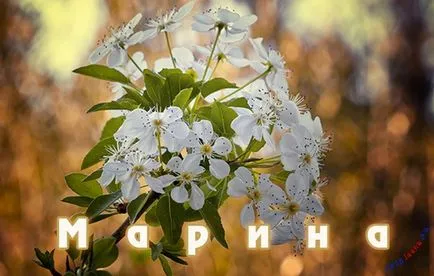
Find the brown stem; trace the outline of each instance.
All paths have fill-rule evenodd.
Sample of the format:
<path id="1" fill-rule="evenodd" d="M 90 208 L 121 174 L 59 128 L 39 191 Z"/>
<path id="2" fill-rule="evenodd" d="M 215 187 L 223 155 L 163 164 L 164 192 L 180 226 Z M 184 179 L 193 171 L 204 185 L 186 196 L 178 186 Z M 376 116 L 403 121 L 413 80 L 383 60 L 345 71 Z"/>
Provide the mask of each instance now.
<path id="1" fill-rule="evenodd" d="M 116 240 L 116 244 L 117 243 L 125 236 L 126 231 L 129 226 L 137 221 L 137 219 L 141 217 L 147 209 L 151 206 L 154 201 L 158 199 L 161 195 L 161 194 L 151 191 L 147 198 L 147 199 L 144 205 L 140 210 L 135 220 L 132 223 L 128 217 L 115 231 L 112 235 Z"/>

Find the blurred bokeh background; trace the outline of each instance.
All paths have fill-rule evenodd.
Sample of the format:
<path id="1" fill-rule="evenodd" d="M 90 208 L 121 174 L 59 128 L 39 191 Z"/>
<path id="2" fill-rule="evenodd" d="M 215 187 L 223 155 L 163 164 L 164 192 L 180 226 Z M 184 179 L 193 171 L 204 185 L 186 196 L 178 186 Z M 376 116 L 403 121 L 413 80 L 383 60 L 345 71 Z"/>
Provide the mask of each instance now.
<path id="1" fill-rule="evenodd" d="M 324 128 L 334 136 L 333 150 L 326 159 L 324 173 L 331 181 L 324 191 L 326 214 L 316 221 L 331 224 L 330 249 L 323 251 L 306 250 L 304 256 L 294 256 L 289 245 L 276 246 L 269 250 L 247 250 L 244 231 L 239 224 L 239 213 L 244 200 L 228 199 L 221 210 L 230 250 L 223 249 L 215 241 L 207 244 L 196 257 L 188 258 L 189 267 L 174 265 L 175 275 L 434 275 L 434 241 L 428 239 L 416 254 L 401 267 L 386 273 L 386 264 L 400 257 L 416 243 L 422 228 L 434 224 L 434 0 L 274 0 L 216 1 L 198 0 L 195 12 L 211 7 L 230 7 L 242 14 L 255 13 L 260 18 L 251 30 L 252 36 L 262 36 L 267 43 L 281 51 L 292 71 L 290 82 L 291 91 L 302 93 L 313 113 L 322 117 Z M 82 158 L 97 140 L 107 113 L 84 113 L 93 104 L 114 97 L 106 83 L 72 75 L 71 70 L 86 63 L 87 56 L 110 26 L 116 26 L 140 12 L 149 17 L 186 1 L 113 0 L 0 0 L 0 275 L 46 275 L 44 271 L 32 262 L 34 247 L 55 248 L 56 216 L 71 215 L 79 210 L 59 201 L 69 193 L 63 179 L 65 174 L 79 169 Z M 116 275 L 163 275 L 161 268 L 142 253 L 133 251 L 124 239 L 121 243 L 121 257 L 109 270 Z M 391 246 L 389 251 L 377 251 L 370 248 L 365 240 L 365 230 L 368 224 L 382 222 L 391 225 Z M 210 37 L 190 32 L 188 19 L 183 28 L 172 37 L 175 46 L 210 42 Z M 143 48 L 149 65 L 156 57 L 167 56 L 163 40 L 155 39 Z M 123 219 L 114 217 L 91 229 L 99 236 L 110 234 Z M 247 73 L 225 65 L 219 69 L 219 74 L 240 77 Z M 62 267 L 65 255 L 59 251 L 56 260 Z"/>

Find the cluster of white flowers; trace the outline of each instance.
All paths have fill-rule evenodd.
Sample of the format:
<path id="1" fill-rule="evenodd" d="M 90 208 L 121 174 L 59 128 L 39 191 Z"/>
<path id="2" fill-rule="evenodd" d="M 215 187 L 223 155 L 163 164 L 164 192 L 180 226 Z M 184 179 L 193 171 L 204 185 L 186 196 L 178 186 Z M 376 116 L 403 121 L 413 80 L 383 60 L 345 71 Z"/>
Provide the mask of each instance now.
<path id="1" fill-rule="evenodd" d="M 239 45 L 247 36 L 250 27 L 258 18 L 254 15 L 242 16 L 223 8 L 194 16 L 193 30 L 199 32 L 215 32 L 215 39 L 210 46 L 194 46 L 192 50 L 184 47 L 171 48 L 168 35 L 181 26 L 181 21 L 193 10 L 194 0 L 177 9 L 144 23 L 147 29 L 139 31 L 133 31 L 139 24 L 142 16 L 138 13 L 129 23 L 114 31 L 89 57 L 91 63 L 97 62 L 107 55 L 107 65 L 117 69 L 133 82 L 143 77 L 142 70 L 148 67 L 143 53 L 139 52 L 130 57 L 126 51 L 129 46 L 147 41 L 161 33 L 165 35 L 170 55 L 155 62 L 153 68 L 155 74 L 166 68 L 176 68 L 193 76 L 195 80 L 204 82 L 213 78 L 214 71 L 209 66 L 225 61 L 237 67 L 249 66 L 259 74 L 249 82 L 232 91 L 218 101 L 238 96 L 246 99 L 247 105 L 243 107 L 231 107 L 238 116 L 229 124 L 235 133 L 235 137 L 219 137 L 213 128 L 213 122 L 192 116 L 195 111 L 197 100 L 185 110 L 175 106 L 169 106 L 163 109 L 157 106 L 147 110 L 139 108 L 127 113 L 124 122 L 114 135 L 119 146 L 110 149 L 111 155 L 106 157 L 100 182 L 104 187 L 115 181 L 120 183 L 123 196 L 130 201 L 139 196 L 141 186 L 160 194 L 169 193 L 172 199 L 179 203 L 188 202 L 190 207 L 195 210 L 201 209 L 206 199 L 204 189 L 215 191 L 214 187 L 207 182 L 211 178 L 228 181 L 227 194 L 235 197 L 246 196 L 250 201 L 241 211 L 241 222 L 243 226 L 254 224 L 257 217 L 272 228 L 273 243 L 279 244 L 287 241 L 304 239 L 304 222 L 307 216 L 318 216 L 324 212 L 318 189 L 324 182 L 320 178 L 321 163 L 329 149 L 330 139 L 324 134 L 319 117 L 312 118 L 299 96 L 291 96 L 288 91 L 287 74 L 284 58 L 277 50 L 263 48 L 262 38 L 248 38 L 257 56 L 252 60 L 245 57 Z M 283 167 L 287 175 L 284 189 L 271 181 L 272 176 L 255 172 L 255 164 L 271 164 Z M 255 141 L 264 143 L 279 153 L 276 157 L 249 159 L 250 147 Z M 122 94 L 124 84 L 113 84 L 113 91 Z M 242 154 L 235 150 L 245 145 Z M 204 59 L 195 59 L 195 52 Z"/>

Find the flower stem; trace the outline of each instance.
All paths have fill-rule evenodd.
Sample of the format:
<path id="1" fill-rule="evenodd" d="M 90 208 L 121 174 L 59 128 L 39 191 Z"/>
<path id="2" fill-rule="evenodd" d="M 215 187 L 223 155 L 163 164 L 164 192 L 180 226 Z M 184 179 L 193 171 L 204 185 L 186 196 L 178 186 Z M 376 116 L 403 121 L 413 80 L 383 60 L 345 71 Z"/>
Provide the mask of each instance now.
<path id="1" fill-rule="evenodd" d="M 220 58 L 218 59 L 217 60 L 217 61 L 215 65 L 211 74 L 211 78 L 213 76 L 221 60 Z"/>
<path id="2" fill-rule="evenodd" d="M 177 68 L 175 63 L 175 59 L 174 59 L 171 46 L 168 32 L 164 32 L 169 52 L 174 68 Z"/>
<path id="3" fill-rule="evenodd" d="M 220 35 L 222 30 L 221 26 L 220 28 L 219 26 L 218 29 L 214 43 L 210 53 L 210 55 L 208 59 L 207 65 L 204 71 L 203 78 L 202 76 L 202 80 L 203 82 L 205 78 L 208 70 L 210 66 L 211 60 L 212 60 L 215 49 Z"/>
<path id="4" fill-rule="evenodd" d="M 221 27 L 218 27 L 218 29 L 214 43 L 211 50 L 210 55 L 208 59 L 206 67 L 203 74 L 201 82 L 202 82 L 202 85 L 207 73 L 210 66 L 213 55 L 218 41 L 219 37 L 221 33 L 222 29 Z M 201 97 L 201 93 L 198 93 L 198 94 L 195 99 L 194 102 L 192 109 L 192 112 L 190 117 L 191 121 L 193 118 L 193 114 L 196 110 L 198 104 Z"/>
<path id="5" fill-rule="evenodd" d="M 128 51 L 125 50 L 129 59 L 136 67 L 139 71 L 143 73 L 143 69 L 141 69 L 139 65 L 135 62 L 128 52 Z"/>
<path id="6" fill-rule="evenodd" d="M 218 100 L 221 101 L 222 101 L 235 94 L 249 85 L 257 80 L 262 78 L 266 76 L 270 72 L 272 67 L 268 67 L 268 69 L 251 80 L 249 81 L 245 84 L 229 94 L 225 96 Z"/>

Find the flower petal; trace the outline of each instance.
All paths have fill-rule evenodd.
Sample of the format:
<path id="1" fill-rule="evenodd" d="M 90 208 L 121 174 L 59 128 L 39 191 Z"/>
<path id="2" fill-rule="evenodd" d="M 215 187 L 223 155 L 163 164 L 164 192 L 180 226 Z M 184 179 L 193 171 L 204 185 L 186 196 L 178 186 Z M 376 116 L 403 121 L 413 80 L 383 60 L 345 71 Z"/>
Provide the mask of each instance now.
<path id="1" fill-rule="evenodd" d="M 220 137 L 216 139 L 213 146 L 213 152 L 217 153 L 217 154 L 225 156 L 231 152 L 232 150 L 232 145 L 228 138 L 222 137 Z"/>
<path id="2" fill-rule="evenodd" d="M 229 175 L 230 171 L 230 168 L 226 161 L 218 159 L 211 159 L 213 158 L 209 159 L 210 165 L 210 171 L 212 175 L 218 179 L 222 179 Z"/>
<path id="3" fill-rule="evenodd" d="M 183 140 L 184 139 L 189 135 L 190 130 L 185 122 L 181 121 L 179 121 L 170 124 L 167 129 L 167 132 L 177 139 Z"/>
<path id="4" fill-rule="evenodd" d="M 147 40 L 150 39 L 154 38 L 158 33 L 158 29 L 156 28 L 150 28 L 150 29 L 143 31 L 142 32 L 142 36 L 141 40 L 142 42 Z"/>
<path id="5" fill-rule="evenodd" d="M 129 178 L 122 181 L 121 190 L 123 197 L 130 201 L 134 200 L 139 195 L 140 191 L 140 185 L 136 178 L 134 177 L 129 177 Z"/>
<path id="6" fill-rule="evenodd" d="M 172 17 L 172 20 L 176 22 L 180 21 L 181 20 L 191 12 L 194 6 L 195 2 L 196 1 L 191 1 L 185 4 L 181 7 L 180 7 L 178 11 L 176 11 Z"/>
<path id="7" fill-rule="evenodd" d="M 173 68 L 173 64 L 171 58 L 159 58 L 161 59 L 157 59 L 154 63 L 154 70 L 155 72 L 159 72 L 164 69 L 167 68 Z"/>
<path id="8" fill-rule="evenodd" d="M 182 159 L 180 157 L 176 156 L 170 159 L 167 164 L 167 168 L 172 171 L 180 173 L 181 172 L 180 168 L 181 170 Z"/>
<path id="9" fill-rule="evenodd" d="M 300 209 L 300 211 L 305 212 L 308 214 L 315 216 L 319 216 L 323 214 L 324 210 L 324 208 L 321 203 L 319 199 L 315 196 L 313 195 L 309 195 L 311 196 L 306 197 L 301 204 Z"/>
<path id="10" fill-rule="evenodd" d="M 283 108 L 279 113 L 280 120 L 286 124 L 288 126 L 299 123 L 299 111 L 296 104 L 292 101 L 285 101 L 283 104 Z"/>
<path id="11" fill-rule="evenodd" d="M 180 167 L 180 171 L 185 172 L 190 172 L 197 171 L 198 168 L 200 168 L 200 162 L 202 158 L 203 157 L 199 154 L 188 154 L 183 160 Z"/>
<path id="12" fill-rule="evenodd" d="M 231 127 L 235 132 L 238 135 L 244 140 L 248 140 L 252 137 L 253 133 L 254 126 L 256 125 L 256 120 L 254 116 L 252 115 L 241 115 L 234 119 L 231 124 Z"/>
<path id="13" fill-rule="evenodd" d="M 212 125 L 210 121 L 206 120 L 202 120 L 198 122 L 194 122 L 193 125 L 192 129 L 194 133 L 196 133 L 201 140 L 202 138 L 203 143 L 206 144 L 210 143 L 214 135 L 214 133 Z"/>
<path id="14" fill-rule="evenodd" d="M 239 14 L 232 12 L 226 9 L 222 9 L 222 8 L 218 10 L 217 15 L 220 20 L 225 23 L 235 22 L 236 21 L 240 18 Z"/>
<path id="15" fill-rule="evenodd" d="M 192 29 L 193 31 L 202 32 L 207 32 L 214 28 L 214 25 L 210 25 L 204 24 L 198 22 L 194 22 L 192 25 Z"/>
<path id="16" fill-rule="evenodd" d="M 168 174 L 167 175 L 163 175 L 157 178 L 162 182 L 163 186 L 163 187 L 167 187 L 168 186 L 176 180 L 176 177 L 172 175 Z"/>
<path id="17" fill-rule="evenodd" d="M 253 206 L 253 202 L 250 202 L 243 207 L 241 211 L 240 216 L 241 225 L 245 228 L 246 228 L 250 225 L 253 225 L 255 220 L 254 210 Z"/>
<path id="18" fill-rule="evenodd" d="M 162 194 L 166 193 L 165 192 L 163 189 L 163 183 L 159 179 L 148 176 L 145 176 L 145 180 L 147 185 L 151 188 L 152 191 Z"/>
<path id="19" fill-rule="evenodd" d="M 241 181 L 245 182 L 246 185 L 253 188 L 254 182 L 253 176 L 250 170 L 244 167 L 239 167 L 234 173 L 237 177 L 241 179 Z"/>
<path id="20" fill-rule="evenodd" d="M 107 63 L 109 67 L 114 67 L 119 66 L 125 63 L 126 59 L 126 51 L 123 49 L 115 47 L 109 54 L 107 59 Z"/>
<path id="21" fill-rule="evenodd" d="M 288 195 L 289 196 L 294 200 L 299 203 L 308 195 L 310 184 L 308 179 L 312 180 L 313 179 L 306 176 L 304 176 L 297 172 L 296 172 L 289 175 L 285 183 L 285 188 Z"/>
<path id="22" fill-rule="evenodd" d="M 194 19 L 200 23 L 204 24 L 205 25 L 213 25 L 217 22 L 212 17 L 205 14 L 199 14 L 194 16 Z"/>
<path id="23" fill-rule="evenodd" d="M 205 198 L 204 194 L 202 190 L 196 184 L 192 183 L 191 186 L 191 193 L 190 202 L 189 200 L 190 205 L 193 210 L 198 210 L 202 208 L 204 204 Z"/>
<path id="24" fill-rule="evenodd" d="M 263 38 L 261 37 L 257 38 L 253 38 L 255 39 L 250 38 L 249 40 L 258 56 L 264 61 L 266 61 L 268 58 L 268 54 L 266 50 L 263 46 L 262 44 Z"/>
<path id="25" fill-rule="evenodd" d="M 96 63 L 98 62 L 112 50 L 112 46 L 104 43 L 103 44 L 97 47 L 90 55 L 88 59 L 91 64 Z"/>
<path id="26" fill-rule="evenodd" d="M 234 178 L 228 182 L 228 187 L 227 194 L 234 197 L 239 197 L 243 196 L 248 195 L 247 187 L 249 187 L 249 186 L 246 182 L 241 180 L 239 177 L 236 177 Z"/>
<path id="27" fill-rule="evenodd" d="M 186 189 L 184 184 L 180 185 L 182 186 L 178 186 L 172 189 L 171 193 L 171 197 L 175 202 L 179 203 L 183 203 L 187 201 L 188 199 L 188 192 Z"/>
<path id="28" fill-rule="evenodd" d="M 251 25 L 255 23 L 257 20 L 258 19 L 257 16 L 252 14 L 253 15 L 247 15 L 240 18 L 232 25 L 232 28 L 236 29 L 240 29 L 243 30 L 247 28 Z"/>
<path id="29" fill-rule="evenodd" d="M 179 67 L 187 69 L 191 67 L 194 61 L 194 57 L 192 52 L 190 49 L 183 47 L 175 47 L 177 48 L 173 48 L 172 52 L 175 60 Z"/>
<path id="30" fill-rule="evenodd" d="M 279 224 L 274 229 L 273 227 L 271 237 L 272 241 L 271 241 L 273 245 L 277 245 L 282 244 L 288 242 L 297 238 L 291 226 Z"/>

